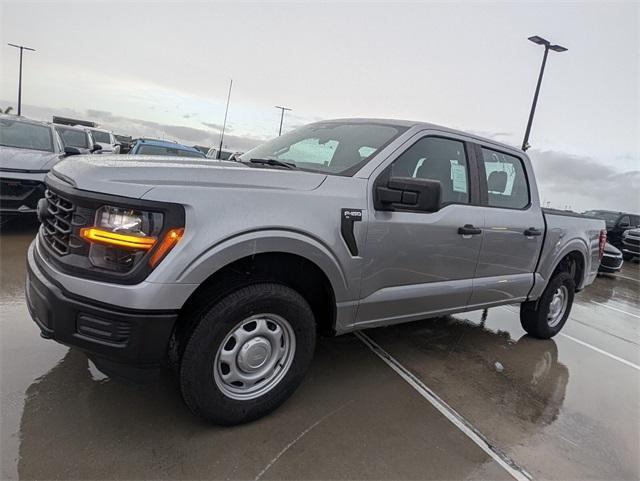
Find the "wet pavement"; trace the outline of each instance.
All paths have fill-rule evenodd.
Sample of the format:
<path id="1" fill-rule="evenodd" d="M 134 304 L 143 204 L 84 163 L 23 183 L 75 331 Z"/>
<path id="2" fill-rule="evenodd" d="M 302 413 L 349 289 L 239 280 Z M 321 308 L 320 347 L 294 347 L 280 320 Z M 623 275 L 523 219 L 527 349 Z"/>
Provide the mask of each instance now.
<path id="1" fill-rule="evenodd" d="M 309 375 L 294 396 L 271 416 L 241 427 L 222 428 L 205 424 L 187 412 L 170 377 L 142 386 L 124 384 L 105 377 L 81 353 L 40 338 L 38 330 L 28 316 L 24 301 L 25 251 L 35 232 L 35 224 L 11 223 L 0 233 L 0 445 L 1 479 L 185 479 L 513 479 L 497 458 L 513 460 L 518 479 L 640 479 L 640 270 L 637 263 L 627 263 L 620 275 L 599 277 L 594 285 L 578 295 L 570 319 L 560 335 L 548 342 L 531 339 L 521 330 L 515 305 L 364 332 L 405 370 L 405 377 L 390 368 L 355 335 L 321 340 Z M 487 441 L 496 455 L 490 455 L 408 382 L 407 375 L 425 385 Z"/>

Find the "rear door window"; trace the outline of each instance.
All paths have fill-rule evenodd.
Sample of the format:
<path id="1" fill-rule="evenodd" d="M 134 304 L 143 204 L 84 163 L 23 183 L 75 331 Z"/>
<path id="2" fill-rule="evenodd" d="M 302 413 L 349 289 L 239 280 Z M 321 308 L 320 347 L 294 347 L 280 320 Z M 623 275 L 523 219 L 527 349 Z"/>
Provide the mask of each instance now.
<path id="1" fill-rule="evenodd" d="M 529 205 L 530 199 L 527 179 L 522 160 L 518 157 L 482 147 L 482 152 L 487 181 L 488 199 L 488 206 L 495 207 L 518 209 L 524 209 Z"/>

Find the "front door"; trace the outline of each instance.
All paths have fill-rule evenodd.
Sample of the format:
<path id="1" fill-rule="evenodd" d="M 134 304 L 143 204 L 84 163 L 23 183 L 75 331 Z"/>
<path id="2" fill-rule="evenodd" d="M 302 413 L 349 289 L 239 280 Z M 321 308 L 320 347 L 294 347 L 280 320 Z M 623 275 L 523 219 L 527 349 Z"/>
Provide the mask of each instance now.
<path id="1" fill-rule="evenodd" d="M 469 309 L 508 302 L 517 302 L 525 299 L 533 285 L 535 268 L 542 246 L 544 234 L 544 220 L 537 202 L 533 202 L 525 165 L 521 158 L 486 147 L 476 147 L 479 160 L 480 174 L 486 181 L 481 183 L 486 204 L 484 238 L 477 268 L 472 299 L 469 303 Z"/>
<path id="2" fill-rule="evenodd" d="M 484 208 L 476 204 L 478 194 L 477 177 L 475 166 L 468 154 L 469 145 L 462 139 L 424 134 L 413 138 L 409 147 L 371 176 L 370 193 L 372 197 L 377 179 L 388 176 L 422 178 L 440 181 L 442 190 L 442 208 L 436 213 L 404 211 L 377 211 L 370 200 L 366 244 L 362 252 L 365 262 L 362 279 L 361 298 L 356 321 L 363 326 L 407 321 L 442 313 L 464 310 L 472 292 L 473 280 L 482 240 L 483 216 Z M 460 234 L 458 229 L 468 225 L 468 234 Z"/>

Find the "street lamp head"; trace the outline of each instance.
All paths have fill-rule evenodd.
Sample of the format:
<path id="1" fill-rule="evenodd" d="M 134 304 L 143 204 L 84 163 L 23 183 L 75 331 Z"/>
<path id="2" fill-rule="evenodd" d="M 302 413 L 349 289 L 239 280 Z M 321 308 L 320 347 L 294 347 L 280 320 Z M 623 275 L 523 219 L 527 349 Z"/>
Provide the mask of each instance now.
<path id="1" fill-rule="evenodd" d="M 549 49 L 554 51 L 557 52 L 563 52 L 568 50 L 568 49 L 559 45 L 552 45 L 548 47 L 550 48 Z"/>
<path id="2" fill-rule="evenodd" d="M 543 38 L 539 36 L 532 36 L 527 39 L 537 44 L 542 45 L 548 46 L 550 43 L 550 42 Z"/>

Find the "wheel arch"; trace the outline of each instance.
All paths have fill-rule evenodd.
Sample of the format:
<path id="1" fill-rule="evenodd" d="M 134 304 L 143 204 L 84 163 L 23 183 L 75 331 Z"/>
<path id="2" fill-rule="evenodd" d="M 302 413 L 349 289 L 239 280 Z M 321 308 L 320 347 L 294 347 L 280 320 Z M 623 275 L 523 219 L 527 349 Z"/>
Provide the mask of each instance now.
<path id="1" fill-rule="evenodd" d="M 336 302 L 349 296 L 349 287 L 338 261 L 332 257 L 328 248 L 317 241 L 297 233 L 286 232 L 286 236 L 272 231 L 267 236 L 263 231 L 259 237 L 252 233 L 230 239 L 209 249 L 196 261 L 185 267 L 180 276 L 181 281 L 198 284 L 195 290 L 183 304 L 176 329 L 183 329 L 180 325 L 190 323 L 189 317 L 194 312 L 193 308 L 204 302 L 215 301 L 238 287 L 263 281 L 282 283 L 299 292 L 309 303 L 313 311 L 320 331 L 331 332 L 335 329 L 336 316 Z"/>

